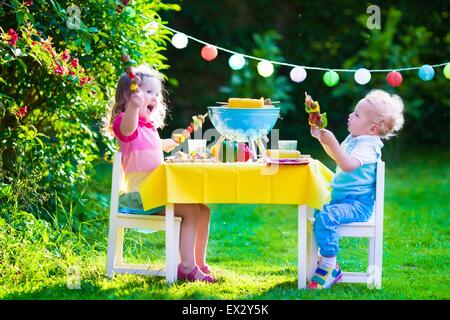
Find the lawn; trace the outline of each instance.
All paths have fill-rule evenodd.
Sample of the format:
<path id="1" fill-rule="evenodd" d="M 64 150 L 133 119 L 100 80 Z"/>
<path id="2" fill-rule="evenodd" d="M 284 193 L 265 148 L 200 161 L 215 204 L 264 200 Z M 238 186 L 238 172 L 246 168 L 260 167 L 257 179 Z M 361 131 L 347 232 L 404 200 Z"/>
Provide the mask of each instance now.
<path id="1" fill-rule="evenodd" d="M 292 205 L 211 205 L 212 213 L 211 231 L 208 254 L 210 264 L 219 280 L 216 284 L 192 283 L 177 283 L 170 287 L 166 285 L 164 278 L 126 275 L 116 275 L 113 280 L 108 280 L 105 275 L 108 211 L 108 197 L 111 167 L 107 164 L 97 165 L 97 182 L 91 188 L 92 210 L 98 210 L 98 217 L 83 227 L 80 243 L 60 243 L 56 252 L 49 243 L 38 243 L 40 238 L 20 238 L 27 243 L 22 246 L 16 242 L 3 242 L 3 256 L 8 252 L 17 256 L 16 260 L 8 260 L 11 267 L 18 268 L 15 272 L 3 272 L 0 281 L 0 298 L 5 299 L 276 299 L 450 299 L 449 254 L 449 206 L 450 154 L 435 151 L 421 156 L 411 153 L 396 164 L 386 163 L 386 176 L 383 269 L 383 286 L 381 290 L 370 289 L 364 284 L 337 284 L 331 290 L 321 291 L 297 290 L 297 224 L 296 207 Z M 164 233 L 145 234 L 132 230 L 126 234 L 125 255 L 127 261 L 152 261 L 163 263 Z M 345 239 L 341 241 L 341 255 L 338 259 L 344 269 L 363 270 L 367 268 L 367 239 Z M 68 289 L 68 279 L 79 271 L 80 289 Z"/>

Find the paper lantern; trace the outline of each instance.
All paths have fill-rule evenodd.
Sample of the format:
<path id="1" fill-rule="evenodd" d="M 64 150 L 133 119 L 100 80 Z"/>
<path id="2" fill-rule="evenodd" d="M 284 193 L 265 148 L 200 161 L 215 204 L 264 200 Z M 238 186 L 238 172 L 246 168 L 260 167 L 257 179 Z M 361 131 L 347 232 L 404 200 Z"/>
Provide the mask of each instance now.
<path id="1" fill-rule="evenodd" d="M 186 47 L 187 46 L 188 40 L 187 36 L 183 33 L 176 33 L 172 38 L 172 43 L 174 47 L 178 49 L 182 49 Z"/>
<path id="2" fill-rule="evenodd" d="M 358 84 L 363 85 L 367 84 L 370 80 L 371 79 L 371 75 L 370 71 L 364 68 L 360 68 L 355 72 L 354 77 L 355 80 Z"/>
<path id="3" fill-rule="evenodd" d="M 245 64 L 245 59 L 242 55 L 238 54 L 234 54 L 229 58 L 228 62 L 230 67 L 234 70 L 239 70 L 243 68 Z"/>
<path id="4" fill-rule="evenodd" d="M 272 63 L 266 60 L 263 60 L 258 63 L 257 68 L 259 74 L 264 77 L 268 77 L 272 75 L 274 71 L 274 67 Z"/>
<path id="5" fill-rule="evenodd" d="M 403 80 L 402 76 L 399 72 L 395 71 L 392 71 L 388 73 L 386 79 L 389 85 L 393 86 L 391 87 L 396 87 L 400 86 Z"/>
<path id="6" fill-rule="evenodd" d="M 336 85 L 339 81 L 339 76 L 335 71 L 331 70 L 329 71 L 327 71 L 323 76 L 323 80 L 324 82 L 327 86 L 332 87 Z"/>
<path id="7" fill-rule="evenodd" d="M 450 79 L 450 64 L 447 64 L 444 68 L 443 73 L 444 71 L 444 76 L 448 79 Z"/>
<path id="8" fill-rule="evenodd" d="M 290 77 L 293 82 L 299 83 L 305 80 L 307 74 L 306 70 L 302 67 L 294 67 L 290 72 Z"/>
<path id="9" fill-rule="evenodd" d="M 217 56 L 218 55 L 218 51 L 216 47 L 214 46 L 209 45 L 205 45 L 201 50 L 201 55 L 204 60 L 209 61 L 210 61 L 214 60 Z"/>
<path id="10" fill-rule="evenodd" d="M 429 81 L 429 80 L 433 79 L 435 73 L 433 68 L 429 65 L 425 64 L 426 65 L 421 66 L 418 72 L 419 78 L 425 81 Z"/>
<path id="11" fill-rule="evenodd" d="M 156 33 L 158 30 L 159 26 L 157 22 L 155 21 L 153 21 L 145 25 L 143 29 L 146 35 L 150 36 L 156 34 Z"/>

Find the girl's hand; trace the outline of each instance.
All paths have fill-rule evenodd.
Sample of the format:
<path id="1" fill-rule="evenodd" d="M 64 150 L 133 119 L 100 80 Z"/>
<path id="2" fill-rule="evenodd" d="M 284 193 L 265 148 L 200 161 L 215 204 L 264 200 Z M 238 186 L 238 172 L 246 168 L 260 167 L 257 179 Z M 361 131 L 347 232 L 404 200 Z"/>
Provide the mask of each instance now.
<path id="1" fill-rule="evenodd" d="M 145 104 L 145 101 L 144 96 L 142 91 L 138 89 L 138 91 L 132 94 L 129 102 L 129 106 L 133 108 L 139 109 L 141 107 Z"/>
<path id="2" fill-rule="evenodd" d="M 167 153 L 172 151 L 178 144 L 172 139 L 163 139 L 161 140 L 162 144 L 163 151 Z"/>

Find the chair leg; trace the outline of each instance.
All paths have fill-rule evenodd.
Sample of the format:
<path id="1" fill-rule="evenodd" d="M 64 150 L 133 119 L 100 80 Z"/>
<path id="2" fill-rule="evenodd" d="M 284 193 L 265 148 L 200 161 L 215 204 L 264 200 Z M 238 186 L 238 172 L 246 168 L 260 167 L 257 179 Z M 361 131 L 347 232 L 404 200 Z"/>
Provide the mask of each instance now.
<path id="1" fill-rule="evenodd" d="M 116 232 L 116 228 L 114 223 L 110 223 L 109 228 L 108 240 L 107 261 L 107 267 L 106 265 L 107 273 L 107 277 L 111 279 L 113 276 L 113 272 L 115 259 L 116 247 L 116 239 L 117 237 Z"/>
<path id="2" fill-rule="evenodd" d="M 308 250 L 307 279 L 310 280 L 313 276 L 317 267 L 318 249 L 316 241 L 314 236 L 313 229 L 313 225 L 309 223 L 308 228 L 307 240 L 308 246 Z"/>
<path id="3" fill-rule="evenodd" d="M 369 243 L 368 260 L 368 265 L 369 267 L 375 265 L 375 240 L 373 237 L 369 237 Z"/>
<path id="4" fill-rule="evenodd" d="M 382 283 L 382 261 L 383 247 L 382 249 L 383 244 L 382 237 L 379 238 L 381 239 L 375 239 L 374 250 L 374 255 L 375 275 L 375 288 L 380 289 L 381 289 Z"/>
<path id="5" fill-rule="evenodd" d="M 116 245 L 115 249 L 116 249 L 114 258 L 116 267 L 117 266 L 119 266 L 123 264 L 123 250 L 124 232 L 124 228 L 117 228 L 116 231 Z"/>

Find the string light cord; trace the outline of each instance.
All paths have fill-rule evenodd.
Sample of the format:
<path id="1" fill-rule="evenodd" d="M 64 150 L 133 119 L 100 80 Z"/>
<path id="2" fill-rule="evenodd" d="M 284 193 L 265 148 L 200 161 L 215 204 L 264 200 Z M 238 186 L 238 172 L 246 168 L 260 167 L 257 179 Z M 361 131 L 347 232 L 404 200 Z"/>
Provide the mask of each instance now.
<path id="1" fill-rule="evenodd" d="M 298 65 L 294 64 L 275 61 L 270 60 L 261 58 L 255 56 L 244 54 L 237 52 L 215 45 L 206 42 L 202 40 L 192 36 L 183 33 L 165 25 L 161 26 L 175 33 L 184 34 L 188 38 L 199 43 L 210 46 L 213 46 L 219 50 L 233 54 L 240 55 L 245 58 L 261 61 L 267 61 L 275 65 L 286 66 L 296 68 L 294 67 L 299 67 L 310 70 L 329 71 L 331 70 L 337 72 L 351 72 L 353 73 L 357 71 L 357 69 L 340 69 L 309 66 Z M 368 71 L 372 73 L 379 72 L 404 71 L 417 70 L 421 68 L 420 66 L 418 67 L 407 67 L 392 69 L 368 69 Z M 440 67 L 449 64 L 449 62 L 446 62 L 438 64 L 430 65 L 432 67 Z"/>

